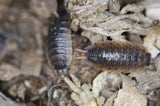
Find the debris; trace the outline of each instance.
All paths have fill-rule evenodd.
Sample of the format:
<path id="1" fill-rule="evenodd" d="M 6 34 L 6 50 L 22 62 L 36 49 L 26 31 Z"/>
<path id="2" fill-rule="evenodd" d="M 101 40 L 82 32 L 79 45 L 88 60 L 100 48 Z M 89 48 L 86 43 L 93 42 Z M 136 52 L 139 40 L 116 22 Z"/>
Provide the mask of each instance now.
<path id="1" fill-rule="evenodd" d="M 66 86 L 63 85 L 65 84 L 61 84 L 59 85 L 55 85 L 51 87 L 48 91 L 48 105 L 51 106 L 56 106 L 54 105 L 63 106 L 67 106 L 65 105 L 69 106 L 73 106 L 74 105 L 73 101 L 69 98 L 70 94 Z"/>
<path id="2" fill-rule="evenodd" d="M 52 12 L 56 14 L 57 14 L 56 11 L 57 5 L 56 0 L 50 1 L 52 0 L 45 0 L 47 1 L 42 0 L 36 1 L 38 0 L 31 0 L 30 3 L 30 7 L 31 11 L 32 11 L 40 17 L 40 18 L 45 19 L 49 17 L 50 17 Z M 51 6 L 49 5 L 52 5 L 52 8 L 50 8 Z M 51 3 L 53 4 L 50 4 Z"/>
<path id="3" fill-rule="evenodd" d="M 27 90 L 24 84 L 22 83 L 18 83 L 20 84 L 15 84 L 10 87 L 9 92 L 13 97 L 17 97 L 22 99 L 23 101 L 25 98 L 25 94 Z"/>
<path id="4" fill-rule="evenodd" d="M 132 80 L 124 75 L 121 75 L 123 83 L 122 87 L 123 88 L 119 90 L 117 96 L 117 97 L 114 101 L 114 106 L 120 106 L 124 105 L 129 106 L 145 106 L 147 105 L 147 101 L 146 96 L 140 93 L 135 86 L 135 85 Z"/>
<path id="5" fill-rule="evenodd" d="M 41 71 L 42 59 L 42 55 L 35 53 L 24 53 L 22 59 L 21 73 L 27 75 L 39 76 Z"/>
<path id="6" fill-rule="evenodd" d="M 111 97 L 110 95 L 110 98 L 108 98 L 104 105 L 105 106 L 113 106 L 114 104 L 114 100 L 116 99 L 117 95 L 118 92 L 114 93 Z"/>
<path id="7" fill-rule="evenodd" d="M 42 106 L 46 106 L 49 98 L 51 102 L 50 104 L 54 106 L 59 106 L 92 105 L 99 105 L 112 106 L 119 101 L 126 103 L 130 102 L 130 97 L 133 97 L 131 102 L 136 101 L 134 96 L 138 95 L 143 99 L 140 101 L 136 98 L 139 103 L 146 105 L 145 95 L 147 95 L 148 99 L 147 103 L 152 105 L 158 105 L 159 101 L 158 97 L 160 84 L 160 59 L 158 55 L 160 53 L 159 49 L 160 47 L 159 20 L 159 13 L 156 12 L 159 10 L 159 0 L 143 0 L 139 1 L 135 0 L 64 0 L 65 6 L 71 16 L 72 21 L 71 26 L 73 30 L 72 32 L 73 58 L 72 62 L 67 68 L 68 74 L 71 74 L 72 80 L 71 80 L 65 76 L 65 83 L 62 76 L 58 82 L 64 86 L 58 86 L 52 82 L 54 82 L 59 73 L 55 73 L 52 69 L 49 68 L 45 53 L 46 47 L 46 38 L 48 34 L 49 20 L 53 17 L 58 17 L 57 10 L 58 12 L 57 4 L 57 0 L 28 0 L 24 1 L 20 0 L 0 0 L 0 29 L 3 29 L 9 38 L 7 45 L 2 47 L 6 52 L 0 58 L 0 88 L 4 95 L 0 95 L 0 102 L 2 97 L 2 103 L 6 102 L 18 105 L 22 103 L 22 105 Z M 127 76 L 120 76 L 120 73 L 114 72 L 102 72 L 102 69 L 98 69 L 93 65 L 88 63 L 88 61 L 80 61 L 76 59 L 78 54 L 74 50 L 78 48 L 84 49 L 89 45 L 105 40 L 120 41 L 127 41 L 139 43 L 145 46 L 152 57 L 151 61 L 151 65 L 144 70 L 128 73 L 123 73 Z M 47 99 L 48 88 L 53 84 L 54 87 L 51 91 L 49 96 Z M 128 100 L 124 99 L 127 94 Z M 9 97 L 13 100 L 8 100 Z M 125 82 L 131 82 L 129 84 Z M 5 94 L 8 97 L 4 97 Z M 134 82 L 132 86 L 132 82 Z"/>
<path id="8" fill-rule="evenodd" d="M 81 86 L 79 86 L 79 82 L 80 83 L 78 79 L 73 75 L 71 75 L 73 82 L 72 81 L 65 77 L 64 79 L 65 81 L 73 91 L 71 94 L 71 98 L 74 100 L 77 105 L 89 106 L 93 105 L 91 106 L 95 106 L 99 105 L 97 106 L 102 106 L 104 102 L 105 98 L 101 96 L 100 96 L 96 98 L 95 99 L 92 91 L 92 86 L 89 84 L 84 84 Z"/>
<path id="9" fill-rule="evenodd" d="M 143 6 L 145 8 L 145 12 L 146 16 L 152 18 L 152 19 L 156 19 L 160 20 L 160 12 L 159 14 L 160 8 L 160 1 L 159 0 L 155 0 L 149 1 L 151 0 L 146 0 L 144 1 L 138 3 L 138 4 Z"/>
<path id="10" fill-rule="evenodd" d="M 156 68 L 156 71 L 153 70 L 153 71 L 149 69 L 149 70 L 135 72 L 130 74 L 129 76 L 134 79 L 135 79 L 137 84 L 136 85 L 136 86 L 141 93 L 145 94 L 151 91 L 152 90 L 153 90 L 160 87 L 160 64 L 159 66 L 160 62 L 160 57 L 159 57 L 153 61 L 156 63 L 154 63 Z M 151 69 L 153 68 L 152 66 Z"/>
<path id="11" fill-rule="evenodd" d="M 18 76 L 19 74 L 20 76 L 20 70 L 14 66 L 6 63 L 4 63 L 0 65 L 0 80 L 7 81 L 11 80 L 13 78 Z"/>
<path id="12" fill-rule="evenodd" d="M 0 102 L 2 106 L 21 106 L 19 105 L 8 98 L 2 93 L 0 91 Z"/>
<path id="13" fill-rule="evenodd" d="M 113 75 L 114 77 L 114 73 L 111 73 L 106 71 L 104 72 L 103 72 L 96 77 L 93 82 L 93 86 L 90 84 L 85 84 L 85 83 L 81 85 L 79 80 L 72 74 L 71 73 L 71 77 L 73 81 L 73 82 L 67 78 L 65 77 L 64 79 L 65 81 L 69 86 L 73 92 L 71 93 L 71 97 L 75 102 L 78 105 L 89 106 L 93 105 L 94 106 L 102 106 L 104 104 L 105 98 L 102 96 L 100 94 L 103 89 L 105 89 L 109 88 L 109 86 L 105 87 L 108 83 L 107 81 L 111 80 L 115 81 L 116 85 L 117 85 L 118 82 L 119 84 L 119 80 L 122 81 L 119 79 L 118 78 L 115 80 L 111 79 L 111 77 L 109 78 L 107 78 L 108 75 L 111 76 Z"/>
<path id="14" fill-rule="evenodd" d="M 150 28 L 148 32 L 150 32 L 148 34 L 144 39 L 144 45 L 147 49 L 149 53 L 150 51 L 152 58 L 155 58 L 158 54 L 160 51 L 160 49 L 157 48 L 160 48 L 160 25 L 157 26 L 154 26 Z"/>
<path id="15" fill-rule="evenodd" d="M 114 2 L 111 0 L 102 0 L 98 1 L 92 0 L 86 0 L 88 1 L 82 3 L 77 1 L 70 0 L 67 3 L 68 8 L 71 14 L 72 20 L 71 28 L 75 31 L 77 31 L 78 27 L 77 29 L 78 26 L 83 29 L 82 34 L 84 36 L 88 37 L 91 41 L 91 42 L 95 43 L 95 41 L 98 37 L 98 39 L 102 38 L 98 36 L 102 35 L 100 36 L 120 36 L 123 32 L 134 33 L 141 35 L 146 35 L 147 29 L 145 29 L 152 25 L 152 20 L 147 17 L 144 16 L 142 12 L 144 8 L 142 6 L 138 6 L 134 4 L 129 4 L 123 7 L 121 11 L 120 12 L 121 2 L 120 4 L 119 0 L 115 0 Z M 89 38 L 93 38 L 90 36 L 94 36 L 96 38 L 95 39 L 91 39 Z M 130 14 L 128 14 L 126 13 L 129 12 L 134 12 Z M 109 10 L 111 11 L 106 11 Z"/>

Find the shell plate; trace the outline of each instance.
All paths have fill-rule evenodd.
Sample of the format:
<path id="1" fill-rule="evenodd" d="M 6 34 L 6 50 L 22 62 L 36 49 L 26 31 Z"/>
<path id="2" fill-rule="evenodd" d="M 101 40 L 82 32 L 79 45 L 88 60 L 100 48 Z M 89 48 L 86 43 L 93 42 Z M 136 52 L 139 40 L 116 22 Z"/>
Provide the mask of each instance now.
<path id="1" fill-rule="evenodd" d="M 49 26 L 49 31 L 47 47 L 48 55 L 47 53 L 48 57 L 49 63 L 51 67 L 57 69 L 55 70 L 60 70 L 66 68 L 70 63 L 72 59 L 72 44 L 71 37 L 70 20 L 70 16 L 66 10 L 65 9 L 61 9 L 63 10 L 59 11 L 59 17 L 54 19 L 51 23 L 50 28 Z"/>
<path id="2" fill-rule="evenodd" d="M 98 67 L 102 67 L 106 69 L 119 69 L 117 68 L 124 69 L 131 69 L 144 68 L 146 66 L 150 65 L 150 54 L 146 52 L 146 50 L 143 46 L 133 43 L 125 42 L 115 42 L 105 41 L 107 42 L 102 42 L 98 43 L 95 45 L 88 49 L 86 55 L 88 60 L 93 63 L 97 65 Z"/>

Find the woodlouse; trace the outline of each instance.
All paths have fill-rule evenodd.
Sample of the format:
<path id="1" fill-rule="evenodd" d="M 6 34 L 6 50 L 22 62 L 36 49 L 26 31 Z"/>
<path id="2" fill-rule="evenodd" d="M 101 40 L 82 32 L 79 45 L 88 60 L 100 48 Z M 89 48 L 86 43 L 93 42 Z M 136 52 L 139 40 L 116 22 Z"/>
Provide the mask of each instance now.
<path id="1" fill-rule="evenodd" d="M 70 20 L 70 16 L 68 12 L 64 9 L 63 9 L 58 12 L 59 13 L 59 17 L 54 19 L 54 21 L 52 21 L 50 26 L 49 29 L 48 42 L 47 47 L 48 53 L 47 53 L 50 66 L 56 70 L 62 70 L 66 68 L 70 63 L 72 59 L 72 44 L 71 37 Z"/>
<path id="2" fill-rule="evenodd" d="M 90 47 L 86 50 L 83 50 L 77 49 L 77 51 L 81 52 L 86 55 L 78 58 L 80 59 L 84 58 L 91 62 L 92 63 L 94 63 L 97 67 L 105 69 L 113 69 L 130 70 L 134 70 L 139 68 L 143 68 L 146 66 L 150 65 L 151 57 L 150 53 L 147 52 L 144 46 L 135 43 L 125 42 L 106 41 L 104 42 L 100 42 Z"/>

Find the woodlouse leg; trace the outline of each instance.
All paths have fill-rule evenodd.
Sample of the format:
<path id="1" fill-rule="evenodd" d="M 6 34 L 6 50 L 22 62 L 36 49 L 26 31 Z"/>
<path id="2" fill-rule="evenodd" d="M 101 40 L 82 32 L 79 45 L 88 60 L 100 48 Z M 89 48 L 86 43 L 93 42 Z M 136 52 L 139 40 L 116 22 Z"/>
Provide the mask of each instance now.
<path id="1" fill-rule="evenodd" d="M 146 68 L 143 70 L 148 71 L 146 70 L 155 71 L 156 73 L 157 69 L 154 62 L 156 59 L 160 57 L 160 52 L 152 61 L 151 65 L 153 65 L 153 69 L 149 68 Z M 158 48 L 157 47 L 157 49 L 158 49 Z"/>
<path id="2" fill-rule="evenodd" d="M 160 53 L 158 53 L 158 55 L 152 60 L 154 61 L 158 58 L 160 57 Z"/>
<path id="3" fill-rule="evenodd" d="M 157 39 L 154 41 L 154 45 L 160 52 L 160 48 L 156 45 Z"/>
<path id="4" fill-rule="evenodd" d="M 61 78 L 62 74 L 58 75 L 58 76 L 54 81 L 54 85 L 57 84 L 58 80 Z"/>
<path id="5" fill-rule="evenodd" d="M 156 72 L 157 70 L 153 68 L 154 69 L 148 68 L 144 68 L 144 70 L 145 72 L 149 70 L 152 71 Z"/>
<path id="6" fill-rule="evenodd" d="M 157 69 L 154 63 L 152 63 L 153 67 L 153 69 L 149 68 L 144 68 L 144 72 L 145 71 L 149 70 L 155 72 L 157 71 Z"/>
<path id="7" fill-rule="evenodd" d="M 77 72 L 76 73 L 76 77 L 78 77 L 80 72 L 82 68 L 82 67 L 86 67 L 88 65 L 80 65 L 80 67 L 79 67 Z"/>
<path id="8" fill-rule="evenodd" d="M 58 71 L 59 75 L 57 77 L 54 81 L 54 84 L 57 84 L 58 80 L 65 75 L 65 76 L 69 76 L 69 72 L 68 74 L 67 69 L 68 68 L 61 70 L 56 70 L 54 71 Z"/>

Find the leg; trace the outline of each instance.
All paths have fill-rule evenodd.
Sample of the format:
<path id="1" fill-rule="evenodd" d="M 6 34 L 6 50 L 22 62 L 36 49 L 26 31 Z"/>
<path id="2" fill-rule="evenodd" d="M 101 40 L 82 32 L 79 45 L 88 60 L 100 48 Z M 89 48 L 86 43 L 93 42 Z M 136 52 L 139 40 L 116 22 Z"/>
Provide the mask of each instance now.
<path id="1" fill-rule="evenodd" d="M 54 81 L 54 84 L 57 84 L 58 80 L 62 77 L 64 77 L 64 75 L 67 76 L 69 76 L 69 73 L 67 72 L 67 68 L 66 68 L 62 70 L 59 70 L 57 71 L 58 75 Z"/>
<path id="2" fill-rule="evenodd" d="M 57 84 L 59 79 L 61 78 L 62 74 L 58 75 L 54 81 L 54 85 Z"/>
<path id="3" fill-rule="evenodd" d="M 157 41 L 157 38 L 154 42 L 154 45 L 160 52 L 160 48 L 156 45 Z"/>
<path id="4" fill-rule="evenodd" d="M 149 70 L 152 71 L 156 72 L 157 70 L 153 68 L 154 69 L 148 68 L 144 68 L 144 70 L 145 72 Z"/>
<path id="5" fill-rule="evenodd" d="M 158 58 L 160 57 L 160 53 L 152 60 L 154 61 Z"/>
<path id="6" fill-rule="evenodd" d="M 88 65 L 80 65 L 80 67 L 79 67 L 77 72 L 76 73 L 76 77 L 78 77 L 82 67 L 86 67 Z"/>
<path id="7" fill-rule="evenodd" d="M 155 72 L 157 71 L 157 69 L 154 63 L 152 63 L 153 67 L 153 69 L 149 68 L 144 68 L 144 72 L 145 71 L 149 70 Z"/>

